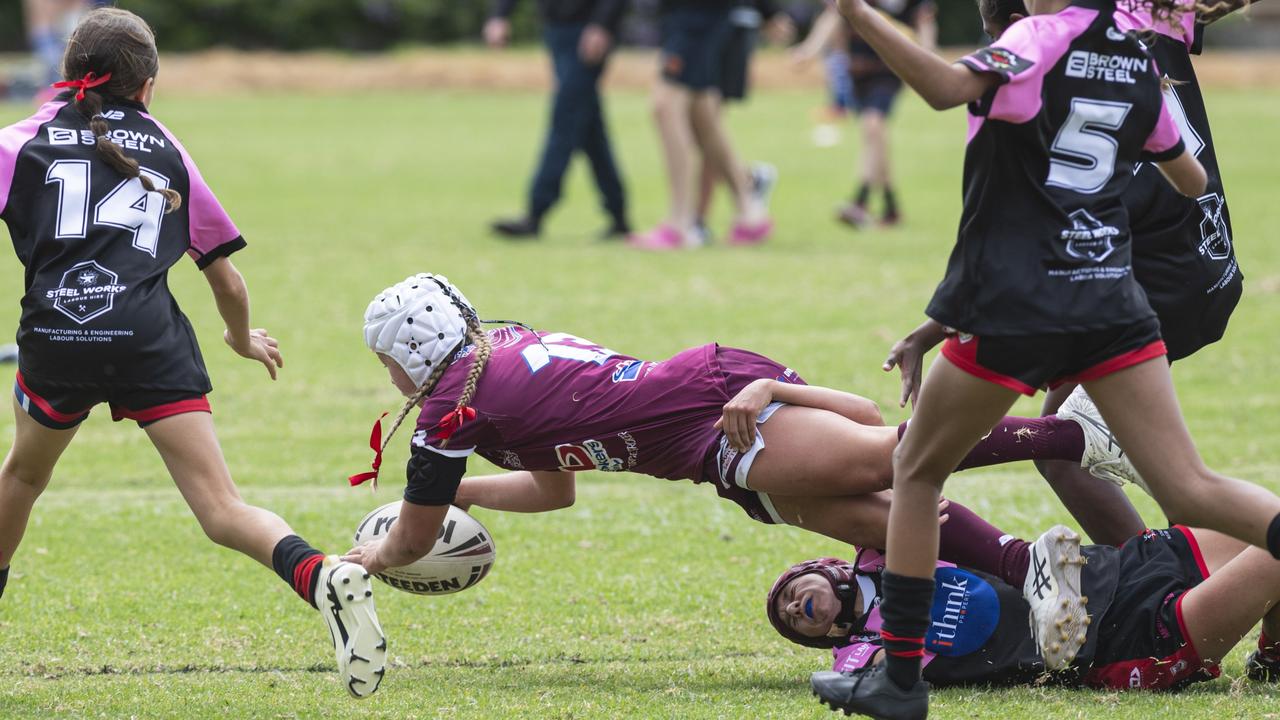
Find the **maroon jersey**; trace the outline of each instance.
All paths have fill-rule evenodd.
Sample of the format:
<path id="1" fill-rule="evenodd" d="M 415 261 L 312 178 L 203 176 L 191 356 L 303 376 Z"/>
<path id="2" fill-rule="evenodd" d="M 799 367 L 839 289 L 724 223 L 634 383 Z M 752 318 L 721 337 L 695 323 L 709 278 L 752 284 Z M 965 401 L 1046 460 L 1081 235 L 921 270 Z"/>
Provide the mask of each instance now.
<path id="1" fill-rule="evenodd" d="M 716 360 L 716 344 L 691 348 L 661 362 L 638 360 L 564 333 L 536 333 L 511 326 L 488 332 L 493 348 L 471 404 L 477 416 L 459 427 L 446 444 L 438 436 L 440 419 L 454 407 L 475 357 L 471 345 L 459 352 L 421 409 L 413 444 L 456 458 L 475 452 L 495 464 L 511 470 L 550 471 L 632 471 L 662 478 L 702 481 L 703 459 L 717 444 L 720 432 L 713 427 L 729 397 L 725 379 Z"/>

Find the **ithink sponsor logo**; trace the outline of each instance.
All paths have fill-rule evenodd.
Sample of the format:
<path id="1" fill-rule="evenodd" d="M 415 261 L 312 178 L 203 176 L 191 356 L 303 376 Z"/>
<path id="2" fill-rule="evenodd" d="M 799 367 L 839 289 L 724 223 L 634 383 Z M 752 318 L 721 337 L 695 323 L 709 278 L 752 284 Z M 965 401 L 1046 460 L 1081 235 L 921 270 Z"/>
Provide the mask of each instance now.
<path id="1" fill-rule="evenodd" d="M 935 632 L 935 637 L 932 642 L 936 645 L 950 648 L 954 643 L 958 628 L 964 623 L 969 600 L 968 579 L 953 579 L 942 583 L 938 589 L 948 594 L 941 619 L 936 617 L 932 620 L 931 625 Z"/>

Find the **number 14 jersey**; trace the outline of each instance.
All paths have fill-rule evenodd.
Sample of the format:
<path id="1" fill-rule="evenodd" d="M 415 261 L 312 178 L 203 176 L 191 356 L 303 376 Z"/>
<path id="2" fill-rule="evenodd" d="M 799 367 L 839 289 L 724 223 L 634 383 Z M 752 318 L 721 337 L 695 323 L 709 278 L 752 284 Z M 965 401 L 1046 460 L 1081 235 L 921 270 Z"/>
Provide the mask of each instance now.
<path id="1" fill-rule="evenodd" d="M 1032 16 L 1014 23 L 996 42 L 959 61 L 975 72 L 996 74 L 1001 83 L 969 108 L 969 130 L 964 169 L 964 204 L 957 243 L 926 314 L 945 325 L 978 335 L 1003 336 L 1083 332 L 1132 324 L 1154 315 L 1131 269 L 1129 218 L 1121 197 L 1138 161 L 1168 161 L 1184 152 L 1176 124 L 1166 110 L 1154 61 L 1137 38 L 1116 28 L 1111 0 L 1078 0 L 1057 14 Z"/>
<path id="2" fill-rule="evenodd" d="M 120 387 L 207 392 L 210 388 L 193 332 L 167 287 L 167 272 L 186 252 L 200 268 L 245 246 L 243 240 L 178 140 L 137 102 L 109 99 L 101 111 L 110 128 L 108 137 L 140 165 L 155 187 L 174 189 L 183 197 L 182 208 L 166 215 L 163 195 L 146 192 L 139 179 L 127 179 L 108 165 L 96 149 L 96 140 L 87 120 L 64 95 L 40 108 L 34 116 L 0 131 L 0 216 L 7 224 L 15 251 L 26 270 L 19 336 L 21 374 L 49 383 L 93 387 Z"/>

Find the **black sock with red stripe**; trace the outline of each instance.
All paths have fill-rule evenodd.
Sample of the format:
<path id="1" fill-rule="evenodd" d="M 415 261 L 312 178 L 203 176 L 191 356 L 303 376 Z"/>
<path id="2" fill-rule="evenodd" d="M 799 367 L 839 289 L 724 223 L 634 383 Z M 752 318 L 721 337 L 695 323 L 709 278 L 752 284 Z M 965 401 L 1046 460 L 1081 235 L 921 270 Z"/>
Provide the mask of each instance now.
<path id="1" fill-rule="evenodd" d="M 933 579 L 898 575 L 886 570 L 882 575 L 881 587 L 883 600 L 880 609 L 883 625 L 880 633 L 885 653 L 885 669 L 890 679 L 903 690 L 910 690 L 920 680 L 925 636 L 930 622 L 935 584 Z"/>
<path id="2" fill-rule="evenodd" d="M 1264 630 L 1260 635 L 1258 641 L 1258 648 L 1260 655 L 1273 662 L 1280 662 L 1280 645 L 1268 637 Z"/>
<path id="3" fill-rule="evenodd" d="M 0 598 L 2 598 L 6 587 L 9 574 L 9 567 L 6 567 L 0 571 Z"/>
<path id="4" fill-rule="evenodd" d="M 279 541 L 272 553 L 272 566 L 276 573 L 293 588 L 298 595 L 315 607 L 314 597 L 320 569 L 324 554 L 314 548 L 297 535 L 289 535 Z"/>

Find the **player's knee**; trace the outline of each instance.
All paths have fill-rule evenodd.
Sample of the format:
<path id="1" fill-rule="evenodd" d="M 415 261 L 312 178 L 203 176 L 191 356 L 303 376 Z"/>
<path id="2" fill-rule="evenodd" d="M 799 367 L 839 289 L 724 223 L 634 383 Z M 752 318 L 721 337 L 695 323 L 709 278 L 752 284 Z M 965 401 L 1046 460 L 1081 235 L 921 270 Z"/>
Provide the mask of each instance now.
<path id="1" fill-rule="evenodd" d="M 1180 476 L 1179 486 L 1171 492 L 1165 492 L 1163 497 L 1158 498 L 1161 509 L 1165 512 L 1170 524 L 1179 524 L 1192 526 L 1213 524 L 1206 516 L 1206 510 L 1216 507 L 1227 492 L 1227 479 L 1205 468 L 1200 468 Z"/>
<path id="2" fill-rule="evenodd" d="M 935 460 L 920 452 L 910 449 L 900 441 L 893 451 L 892 480 L 894 484 L 905 482 L 929 482 L 940 486 L 951 472 Z"/>
<path id="3" fill-rule="evenodd" d="M 52 475 L 44 468 L 33 467 L 17 462 L 10 458 L 4 465 L 0 475 L 0 479 L 7 483 L 12 483 L 38 495 L 46 488 Z"/>
<path id="4" fill-rule="evenodd" d="M 199 508 L 192 508 L 202 529 L 206 535 L 212 542 L 225 547 L 236 547 L 236 540 L 241 534 L 247 514 L 252 508 L 237 498 L 222 501 Z"/>

